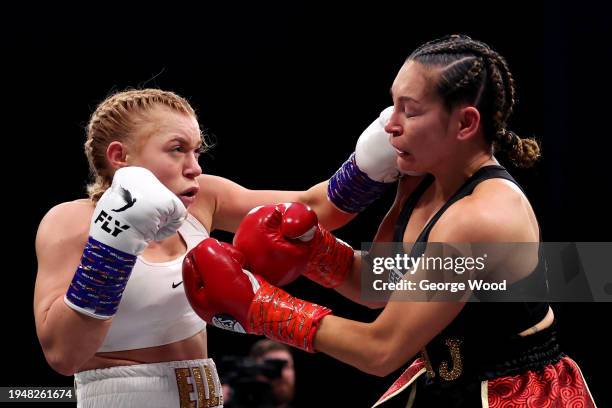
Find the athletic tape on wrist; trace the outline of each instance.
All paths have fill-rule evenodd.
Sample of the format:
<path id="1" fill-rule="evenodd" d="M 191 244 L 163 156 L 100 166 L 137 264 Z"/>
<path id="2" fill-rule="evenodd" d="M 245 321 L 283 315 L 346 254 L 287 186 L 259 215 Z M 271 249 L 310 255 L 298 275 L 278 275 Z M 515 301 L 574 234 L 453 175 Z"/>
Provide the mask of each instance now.
<path id="1" fill-rule="evenodd" d="M 264 335 L 271 339 L 296 347 L 308 352 L 315 352 L 314 345 L 314 338 L 318 329 L 321 319 L 332 312 L 329 308 L 293 297 L 282 289 L 273 286 L 264 281 L 253 299 L 248 316 L 250 332 Z"/>
<path id="2" fill-rule="evenodd" d="M 354 251 L 351 246 L 336 237 L 331 233 L 321 227 L 320 232 L 317 236 L 318 241 L 317 246 L 319 250 L 314 252 L 309 261 L 303 275 L 325 287 L 330 288 L 335 288 L 341 285 L 351 271 L 353 263 Z"/>
<path id="3" fill-rule="evenodd" d="M 329 200 L 338 208 L 348 213 L 357 213 L 362 211 L 383 194 L 386 189 L 391 183 L 378 182 L 371 179 L 362 171 L 358 168 L 355 159 L 355 152 L 349 158 L 333 176 L 329 180 L 327 195 Z"/>
<path id="4" fill-rule="evenodd" d="M 79 265 L 64 299 L 68 306 L 86 315 L 101 319 L 111 318 L 117 311 L 122 295 L 137 258 L 136 256 L 117 250 L 94 239 L 89 237 Z"/>

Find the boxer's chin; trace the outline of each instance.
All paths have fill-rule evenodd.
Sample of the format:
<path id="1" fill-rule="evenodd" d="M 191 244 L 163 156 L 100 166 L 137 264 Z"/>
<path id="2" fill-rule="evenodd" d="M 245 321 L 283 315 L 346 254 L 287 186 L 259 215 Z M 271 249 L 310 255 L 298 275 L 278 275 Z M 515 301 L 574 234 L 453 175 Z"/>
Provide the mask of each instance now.
<path id="1" fill-rule="evenodd" d="M 185 207 L 185 208 L 189 208 L 189 207 L 195 200 L 195 196 L 190 196 L 178 195 L 179 198 Z"/>
<path id="2" fill-rule="evenodd" d="M 416 169 L 414 157 L 410 153 L 404 152 L 400 155 L 399 153 L 396 162 L 397 168 L 403 173 L 409 173 L 413 172 L 415 173 L 419 171 Z"/>

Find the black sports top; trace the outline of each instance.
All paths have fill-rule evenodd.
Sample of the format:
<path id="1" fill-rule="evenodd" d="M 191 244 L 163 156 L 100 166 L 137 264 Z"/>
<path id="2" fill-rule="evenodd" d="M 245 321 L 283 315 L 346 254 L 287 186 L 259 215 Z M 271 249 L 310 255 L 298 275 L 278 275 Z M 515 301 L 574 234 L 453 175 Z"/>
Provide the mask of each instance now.
<path id="1" fill-rule="evenodd" d="M 482 319 L 487 319 L 487 326 L 491 327 L 490 319 L 495 319 L 494 323 L 499 322 L 500 326 L 493 324 L 494 328 L 501 333 L 508 334 L 516 334 L 532 326 L 543 319 L 547 314 L 549 306 L 546 302 L 489 303 L 476 314 L 471 310 L 475 304 L 469 302 L 456 319 L 463 320 L 468 316 L 478 317 L 477 322 L 470 319 L 466 322 L 462 322 L 462 328 L 469 329 L 471 325 L 481 327 Z M 510 181 L 522 189 L 516 181 L 507 171 L 504 167 L 496 165 L 482 167 L 474 173 L 428 222 L 419 235 L 410 255 L 414 258 L 418 257 L 424 253 L 425 247 L 424 243 L 428 242 L 430 232 L 435 224 L 446 210 L 457 201 L 471 194 L 477 185 L 483 181 L 493 178 L 502 178 Z M 405 229 L 416 204 L 420 198 L 432 183 L 434 179 L 432 175 L 427 175 L 407 200 L 397 220 L 394 231 L 394 242 L 402 242 Z M 541 256 L 540 261 L 532 275 L 541 278 L 546 264 Z"/>
<path id="2" fill-rule="evenodd" d="M 428 373 L 437 371 L 442 361 L 449 359 L 449 339 L 460 342 L 460 353 L 463 357 L 463 379 L 472 378 L 488 378 L 520 371 L 538 366 L 559 357 L 559 350 L 555 340 L 554 326 L 533 336 L 521 337 L 517 335 L 542 320 L 547 314 L 549 307 L 547 302 L 467 302 L 456 318 L 433 339 L 429 343 L 424 350 L 429 354 L 424 356 L 429 363 Z M 503 166 L 494 165 L 481 168 L 468 179 L 431 219 L 420 233 L 410 255 L 417 258 L 424 253 L 431 229 L 447 209 L 458 200 L 471 194 L 477 185 L 482 181 L 493 178 L 500 178 L 508 180 L 520 187 Z M 417 187 L 406 202 L 397 220 L 394 231 L 394 242 L 402 242 L 405 230 L 416 203 L 435 179 L 429 174 Z M 546 268 L 544 259 L 540 251 L 540 261 L 528 278 L 543 276 Z M 438 382 L 441 376 L 437 375 L 430 378 L 429 382 Z"/>

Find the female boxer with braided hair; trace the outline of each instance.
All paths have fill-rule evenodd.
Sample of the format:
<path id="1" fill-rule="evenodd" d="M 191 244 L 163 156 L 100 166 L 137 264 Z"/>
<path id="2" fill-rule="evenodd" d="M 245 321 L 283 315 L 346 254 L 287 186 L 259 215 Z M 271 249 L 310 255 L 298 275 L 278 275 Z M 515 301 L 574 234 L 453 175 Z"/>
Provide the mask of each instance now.
<path id="1" fill-rule="evenodd" d="M 411 362 L 400 378 L 377 404 L 388 406 L 461 407 L 542 406 L 592 407 L 593 401 L 577 364 L 561 352 L 555 338 L 553 311 L 546 302 L 481 303 L 460 301 L 405 301 L 397 291 L 373 323 L 362 323 L 334 316 L 328 308 L 294 298 L 261 278 L 271 271 L 300 269 L 305 276 L 360 303 L 362 257 L 317 224 L 313 213 L 299 204 L 266 206 L 248 215 L 238 229 L 232 249 L 213 240 L 205 240 L 186 257 L 184 279 L 206 284 L 187 294 L 195 310 L 207 321 L 220 314 L 233 316 L 245 331 L 265 335 L 311 352 L 322 352 L 369 373 L 384 376 Z M 397 154 L 398 169 L 428 173 L 423 179 L 405 178 L 400 181 L 396 201 L 382 223 L 374 241 L 414 243 L 410 252 L 412 259 L 429 254 L 429 243 L 537 243 L 540 239 L 539 225 L 529 202 L 520 187 L 495 157 L 503 154 L 516 166 L 530 167 L 540 155 L 537 141 L 520 137 L 506 127 L 515 102 L 514 82 L 505 59 L 485 44 L 465 36 L 451 36 L 424 44 L 411 54 L 401 68 L 391 88 L 394 107 L 386 128 Z M 545 264 L 538 250 L 504 258 L 501 266 L 520 273 L 510 284 L 515 292 L 527 281 L 536 286 L 545 284 Z M 243 283 L 221 292 L 217 280 L 231 277 Z M 242 273 L 242 266 L 253 272 L 257 282 Z M 287 227 L 302 222 L 300 228 Z"/>
<path id="2" fill-rule="evenodd" d="M 63 203 L 51 209 L 40 223 L 36 241 L 38 266 L 34 302 L 37 333 L 46 358 L 52 368 L 64 375 L 75 375 L 78 405 L 84 407 L 149 407 L 222 406 L 222 395 L 214 364 L 207 356 L 205 324 L 189 307 L 182 284 L 181 266 L 185 254 L 215 229 L 233 231 L 250 208 L 266 203 L 295 200 L 310 204 L 329 228 L 340 226 L 376 198 L 373 190 L 380 191 L 398 175 L 393 152 L 378 118 L 358 140 L 358 149 L 332 179 L 331 183 L 323 182 L 304 192 L 259 191 L 249 190 L 220 177 L 203 175 L 198 160 L 201 151 L 206 148 L 194 111 L 185 98 L 157 88 L 120 92 L 109 97 L 97 107 L 88 125 L 85 149 L 93 179 L 88 188 L 89 198 Z M 368 154 L 379 154 L 377 161 L 368 160 Z"/>

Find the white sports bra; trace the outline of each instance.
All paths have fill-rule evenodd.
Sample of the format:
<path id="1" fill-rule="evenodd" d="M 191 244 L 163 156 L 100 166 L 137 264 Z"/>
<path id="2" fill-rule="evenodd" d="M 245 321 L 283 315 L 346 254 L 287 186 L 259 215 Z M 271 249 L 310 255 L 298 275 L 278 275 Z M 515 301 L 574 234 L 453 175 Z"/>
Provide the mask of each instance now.
<path id="1" fill-rule="evenodd" d="M 149 262 L 139 256 L 126 287 L 120 304 L 103 344 L 98 351 L 103 352 L 138 349 L 168 344 L 188 338 L 205 329 L 206 324 L 192 309 L 186 297 L 182 282 L 182 264 L 185 254 L 171 261 L 157 263 Z M 187 252 L 208 236 L 208 232 L 196 218 L 190 214 L 178 231 L 187 245 Z"/>

